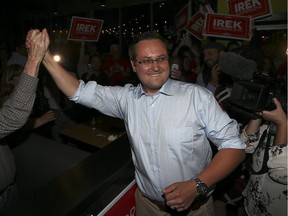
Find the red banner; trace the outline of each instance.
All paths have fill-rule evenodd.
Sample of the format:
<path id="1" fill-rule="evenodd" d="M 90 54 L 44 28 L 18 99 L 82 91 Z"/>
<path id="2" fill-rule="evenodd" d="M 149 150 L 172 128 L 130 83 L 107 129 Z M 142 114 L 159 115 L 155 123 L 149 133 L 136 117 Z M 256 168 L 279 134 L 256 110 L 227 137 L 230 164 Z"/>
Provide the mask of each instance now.
<path id="1" fill-rule="evenodd" d="M 187 31 L 200 40 L 204 39 L 203 38 L 202 32 L 203 30 L 205 19 L 205 14 L 204 14 L 199 11 L 188 21 L 186 28 L 185 26 L 185 28 Z"/>
<path id="2" fill-rule="evenodd" d="M 174 18 L 175 26 L 175 32 L 182 31 L 180 30 L 184 29 L 187 23 L 189 15 L 189 3 L 187 4 L 178 12 L 177 13 Z"/>
<path id="3" fill-rule="evenodd" d="M 204 28 L 203 33 L 203 35 L 210 36 L 222 37 L 224 38 L 235 39 L 250 40 L 251 38 L 251 18 L 249 17 L 230 15 L 207 13 L 206 15 Z"/>
<path id="4" fill-rule="evenodd" d="M 71 40 L 77 40 L 94 41 L 98 41 L 101 31 L 103 23 L 103 20 L 87 18 L 79 17 L 72 17 L 72 19 L 70 29 L 68 36 L 68 39 Z"/>
<path id="5" fill-rule="evenodd" d="M 271 5 L 270 0 L 228 0 L 228 8 L 229 14 L 235 15 L 248 16 L 254 19 L 270 15 L 272 14 Z"/>
<path id="6" fill-rule="evenodd" d="M 101 212 L 97 215 L 100 216 L 116 216 L 114 215 L 121 216 L 136 216 L 135 201 L 134 196 L 135 190 L 136 192 L 137 186 L 134 179 L 114 200 Z"/>

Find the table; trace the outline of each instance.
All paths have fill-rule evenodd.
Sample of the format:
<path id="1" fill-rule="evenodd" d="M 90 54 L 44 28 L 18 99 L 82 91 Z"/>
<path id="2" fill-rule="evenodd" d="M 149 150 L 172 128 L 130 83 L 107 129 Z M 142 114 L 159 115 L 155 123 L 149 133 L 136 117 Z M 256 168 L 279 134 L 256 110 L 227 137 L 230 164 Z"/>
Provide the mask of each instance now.
<path id="1" fill-rule="evenodd" d="M 88 144 L 101 149 L 106 146 L 118 137 L 122 136 L 125 132 L 124 122 L 122 120 L 104 115 L 98 115 L 89 121 L 77 124 L 67 127 L 60 131 L 60 134 L 64 137 L 64 141 L 68 139 Z"/>

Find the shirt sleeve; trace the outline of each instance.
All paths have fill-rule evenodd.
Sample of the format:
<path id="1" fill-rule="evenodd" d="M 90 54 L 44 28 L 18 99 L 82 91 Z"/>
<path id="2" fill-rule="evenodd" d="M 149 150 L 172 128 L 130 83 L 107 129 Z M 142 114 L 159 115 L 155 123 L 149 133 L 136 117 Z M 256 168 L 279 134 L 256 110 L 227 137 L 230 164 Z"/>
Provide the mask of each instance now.
<path id="1" fill-rule="evenodd" d="M 278 145 L 272 146 L 272 147 L 269 151 L 269 159 L 267 163 L 267 165 L 269 169 L 269 175 L 271 179 L 279 183 L 288 185 L 287 184 L 287 144 L 283 145 Z"/>
<path id="2" fill-rule="evenodd" d="M 3 138 L 24 125 L 29 117 L 33 106 L 36 95 L 36 90 L 38 82 L 38 78 L 33 77 L 26 74 L 22 73 L 19 80 L 18 84 L 13 91 L 7 100 L 0 109 L 0 138 Z"/>
<path id="3" fill-rule="evenodd" d="M 209 98 L 207 100 L 208 103 L 203 106 L 205 111 L 201 114 L 206 126 L 207 135 L 210 140 L 216 146 L 218 150 L 226 148 L 245 149 L 245 145 L 240 138 L 239 130 L 240 132 L 239 126 L 236 120 L 230 118 L 227 113 L 223 111 L 213 95 L 214 94 L 209 94 Z"/>

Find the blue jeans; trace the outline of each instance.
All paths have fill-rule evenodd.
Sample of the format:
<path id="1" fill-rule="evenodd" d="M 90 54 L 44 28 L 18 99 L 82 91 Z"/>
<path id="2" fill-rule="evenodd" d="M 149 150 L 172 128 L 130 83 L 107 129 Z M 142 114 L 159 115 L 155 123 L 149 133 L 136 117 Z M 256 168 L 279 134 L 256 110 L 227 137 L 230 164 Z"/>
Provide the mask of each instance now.
<path id="1" fill-rule="evenodd" d="M 19 196 L 16 184 L 15 183 L 10 185 L 9 185 L 5 192 L 0 196 L 0 209 L 3 209 L 8 208 L 14 205 L 19 198 Z"/>

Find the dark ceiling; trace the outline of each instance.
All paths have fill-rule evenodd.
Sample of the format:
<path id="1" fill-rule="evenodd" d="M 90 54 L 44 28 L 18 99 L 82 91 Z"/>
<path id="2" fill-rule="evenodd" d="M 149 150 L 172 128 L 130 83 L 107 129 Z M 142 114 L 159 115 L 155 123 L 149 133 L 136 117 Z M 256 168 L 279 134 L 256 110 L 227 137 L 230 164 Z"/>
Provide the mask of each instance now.
<path id="1" fill-rule="evenodd" d="M 81 11 L 81 12 L 89 10 L 92 8 L 101 8 L 101 0 L 2 0 L 1 5 L 0 12 L 1 12 L 0 16 L 12 19 L 34 18 L 45 17 L 53 16 L 54 11 L 57 10 L 61 11 L 66 14 L 73 11 Z M 168 0 L 105 0 L 106 4 L 106 7 L 114 7 L 128 5 L 132 5 L 144 3 L 154 2 L 167 1 Z"/>
<path id="2" fill-rule="evenodd" d="M 39 0 L 2 0 L 1 3 L 1 13 L 3 17 L 3 14 L 7 17 L 15 19 L 19 19 L 27 17 L 36 16 L 37 16 L 44 13 L 44 14 L 49 13 L 50 10 L 52 12 L 53 8 L 55 8 L 55 1 L 53 0 L 45 0 L 47 1 Z"/>

